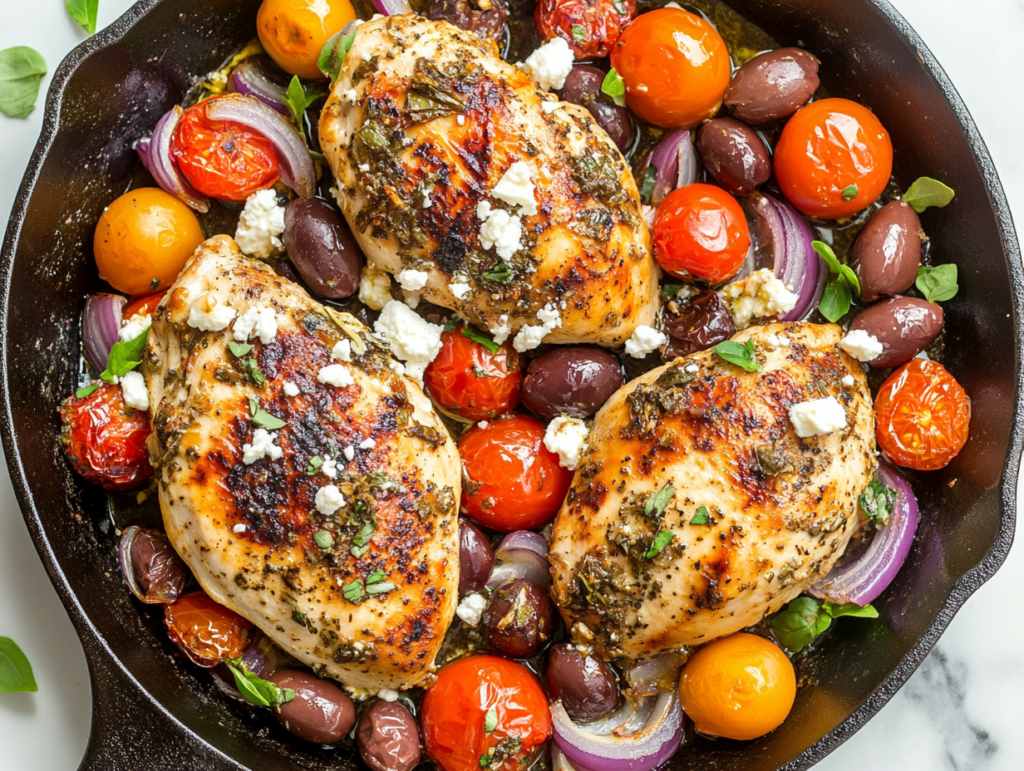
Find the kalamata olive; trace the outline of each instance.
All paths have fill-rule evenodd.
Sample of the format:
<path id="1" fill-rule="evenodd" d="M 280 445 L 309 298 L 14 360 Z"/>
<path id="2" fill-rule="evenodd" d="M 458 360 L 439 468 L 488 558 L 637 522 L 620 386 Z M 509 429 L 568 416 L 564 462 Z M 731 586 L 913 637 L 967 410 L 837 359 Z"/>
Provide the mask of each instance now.
<path id="1" fill-rule="evenodd" d="M 564 643 L 553 646 L 549 652 L 545 677 L 551 697 L 556 700 L 560 699 L 566 711 L 573 720 L 579 722 L 593 721 L 606 716 L 617 706 L 618 696 L 615 676 L 606 663 L 591 655 L 583 656 L 573 644 Z"/>
<path id="2" fill-rule="evenodd" d="M 495 556 L 489 540 L 476 526 L 462 519 L 459 526 L 460 534 L 460 560 L 459 593 L 460 597 L 483 589 L 494 567 L 495 561 Z"/>
<path id="3" fill-rule="evenodd" d="M 623 151 L 631 145 L 634 137 L 634 128 L 627 110 L 612 103 L 602 96 L 601 87 L 606 74 L 594 66 L 578 64 L 572 68 L 560 93 L 564 100 L 586 107 L 599 125 L 605 130 L 619 149 Z"/>
<path id="4" fill-rule="evenodd" d="M 792 115 L 812 97 L 819 85 L 818 68 L 820 63 L 817 58 L 802 49 L 794 48 L 784 48 L 759 55 L 742 66 L 735 74 L 725 94 L 724 104 L 734 117 L 748 124 L 758 126 L 776 122 Z"/>
<path id="5" fill-rule="evenodd" d="M 295 698 L 275 709 L 277 720 L 292 734 L 302 739 L 319 744 L 333 744 L 346 735 L 355 724 L 356 712 L 353 700 L 335 684 L 298 670 L 280 670 L 266 678 L 280 687 L 292 689 L 295 693 Z"/>
<path id="6" fill-rule="evenodd" d="M 561 414 L 577 418 L 584 418 L 594 414 L 623 383 L 621 364 L 613 355 L 602 349 L 589 347 L 559 347 L 530 362 L 521 390 L 521 402 L 542 419 L 551 419 Z"/>
<path id="7" fill-rule="evenodd" d="M 182 593 L 190 577 L 189 569 L 171 546 L 165 534 L 160 531 L 131 526 L 124 531 L 119 547 L 119 560 L 123 576 L 134 596 L 148 604 L 172 604 Z"/>
<path id="8" fill-rule="evenodd" d="M 664 322 L 664 331 L 669 337 L 669 341 L 664 350 L 663 355 L 665 359 L 672 359 L 706 349 L 731 338 L 737 331 L 732 317 L 717 293 L 709 289 L 695 296 L 688 304 L 682 306 L 679 313 L 673 313 L 670 306 L 666 310 Z"/>
<path id="9" fill-rule="evenodd" d="M 772 171 L 771 159 L 764 143 L 753 129 L 737 120 L 729 118 L 716 118 L 705 123 L 698 133 L 697 150 L 707 170 L 720 185 L 735 196 L 747 196 L 770 178 Z"/>
<path id="10" fill-rule="evenodd" d="M 868 308 L 855 318 L 850 329 L 860 329 L 876 337 L 883 346 L 883 353 L 869 363 L 874 367 L 893 367 L 908 361 L 922 351 L 938 336 L 943 324 L 943 310 L 939 305 L 920 299 L 908 297 L 895 297 L 880 302 Z"/>
<path id="11" fill-rule="evenodd" d="M 421 756 L 419 733 L 417 723 L 406 707 L 399 703 L 379 700 L 374 702 L 360 720 L 356 733 L 357 746 L 364 762 L 374 771 L 409 771 L 419 763 Z"/>
<path id="12" fill-rule="evenodd" d="M 363 257 L 348 227 L 332 204 L 322 199 L 311 197 L 299 197 L 290 202 L 285 211 L 285 227 L 283 242 L 294 267 L 312 291 L 319 296 L 331 299 L 342 299 L 350 296 L 358 290 Z"/>
<path id="13" fill-rule="evenodd" d="M 553 605 L 546 592 L 535 583 L 526 579 L 514 579 L 495 590 L 483 615 L 485 633 L 491 645 L 499 654 L 515 658 L 526 658 L 539 652 L 551 638 L 555 624 Z"/>
<path id="14" fill-rule="evenodd" d="M 492 41 L 500 45 L 504 43 L 506 16 L 505 0 L 432 0 L 425 11 L 426 18 L 438 21 L 447 21 L 460 28 L 472 32 L 482 39 Z"/>
<path id="15" fill-rule="evenodd" d="M 896 296 L 907 290 L 915 281 L 920 266 L 922 247 L 920 219 L 911 206 L 901 201 L 895 201 L 885 205 L 872 216 L 856 239 L 851 254 L 850 265 L 858 277 L 861 289 L 861 299 L 867 302 L 873 302 L 883 297 Z"/>

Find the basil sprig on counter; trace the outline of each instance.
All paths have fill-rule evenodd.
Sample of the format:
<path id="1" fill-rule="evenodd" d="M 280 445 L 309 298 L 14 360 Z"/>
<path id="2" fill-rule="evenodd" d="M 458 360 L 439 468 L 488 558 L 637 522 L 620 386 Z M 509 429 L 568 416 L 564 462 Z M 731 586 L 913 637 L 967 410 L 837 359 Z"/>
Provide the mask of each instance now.
<path id="1" fill-rule="evenodd" d="M 825 263 L 830 273 L 830 279 L 823 293 L 819 306 L 819 310 L 825 318 L 834 323 L 848 312 L 854 295 L 859 295 L 861 290 L 858 278 L 852 269 L 841 263 L 830 246 L 820 241 L 812 241 L 812 247 Z"/>
<path id="2" fill-rule="evenodd" d="M 38 692 L 38 687 L 35 680 L 30 662 L 17 644 L 11 638 L 0 636 L 0 693 L 25 692 Z"/>
<path id="3" fill-rule="evenodd" d="M 0 50 L 0 111 L 12 118 L 25 118 L 33 111 L 39 92 L 42 80 L 48 70 L 43 55 L 29 47 L 22 45 Z"/>
<path id="4" fill-rule="evenodd" d="M 756 359 L 754 340 L 749 340 L 742 344 L 732 341 L 724 341 L 713 348 L 714 352 L 722 359 L 749 372 L 758 372 L 762 368 Z"/>
<path id="5" fill-rule="evenodd" d="M 799 652 L 830 627 L 832 620 L 844 616 L 868 618 L 878 618 L 878 612 L 870 604 L 863 607 L 853 604 L 838 605 L 827 601 L 821 602 L 809 596 L 800 596 L 792 601 L 771 619 L 770 626 L 781 645 L 794 653 Z"/>
<path id="6" fill-rule="evenodd" d="M 942 302 L 953 298 L 957 293 L 959 288 L 957 283 L 958 271 L 956 264 L 945 264 L 934 266 L 920 266 L 915 284 L 916 287 L 929 302 Z"/>
<path id="7" fill-rule="evenodd" d="M 233 675 L 236 687 L 243 699 L 258 706 L 269 707 L 278 707 L 293 700 L 295 696 L 295 691 L 289 688 L 282 688 L 271 682 L 262 679 L 252 672 L 248 670 L 240 658 L 225 658 L 225 663 Z"/>
<path id="8" fill-rule="evenodd" d="M 78 22 L 87 33 L 91 35 L 96 32 L 99 0 L 65 0 L 66 9 L 73 19 Z"/>
<path id="9" fill-rule="evenodd" d="M 903 196 L 902 200 L 914 208 L 917 213 L 923 213 L 927 208 L 932 207 L 942 208 L 949 204 L 954 197 L 955 193 L 953 189 L 941 182 L 929 177 L 921 177 L 913 183 Z"/>

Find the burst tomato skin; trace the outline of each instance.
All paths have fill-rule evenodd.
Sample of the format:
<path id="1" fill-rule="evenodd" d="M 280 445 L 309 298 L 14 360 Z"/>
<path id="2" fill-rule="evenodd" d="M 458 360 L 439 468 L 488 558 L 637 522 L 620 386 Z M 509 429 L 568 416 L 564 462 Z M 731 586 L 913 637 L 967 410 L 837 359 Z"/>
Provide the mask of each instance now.
<path id="1" fill-rule="evenodd" d="M 220 605 L 200 590 L 187 594 L 165 608 L 165 624 L 172 641 L 198 666 L 210 668 L 227 658 L 236 658 L 243 653 L 249 641 L 252 625 L 238 614 Z"/>
<path id="2" fill-rule="evenodd" d="M 122 312 L 122 320 L 127 321 L 136 315 L 152 315 L 165 295 L 167 291 L 136 297 L 126 304 Z"/>
<path id="3" fill-rule="evenodd" d="M 541 0 L 537 4 L 534 17 L 536 30 L 541 39 L 547 41 L 557 36 L 563 38 L 574 52 L 576 60 L 608 56 L 623 28 L 636 14 L 636 0 Z"/>
<path id="4" fill-rule="evenodd" d="M 546 697 L 537 680 L 526 668 L 509 660 L 489 655 L 474 655 L 445 666 L 438 674 L 437 682 L 427 690 L 422 706 L 421 715 L 424 742 L 428 753 L 446 771 L 481 771 L 481 757 L 492 755 L 501 742 L 509 737 L 517 737 L 521 743 L 520 750 L 510 758 L 488 765 L 489 771 L 511 771 L 519 767 L 515 760 L 529 757 L 552 735 L 552 724 Z M 496 710 L 497 724 L 491 733 L 485 733 L 484 723 L 490 709 Z"/>
<path id="5" fill-rule="evenodd" d="M 83 399 L 72 395 L 61 405 L 60 414 L 62 422 L 61 440 L 73 469 L 88 481 L 97 484 L 109 491 L 129 490 L 152 478 L 154 471 L 149 459 L 146 443 L 151 430 L 148 412 L 138 411 L 126 405 L 120 387 L 100 381 L 96 391 Z"/>
<path id="6" fill-rule="evenodd" d="M 913 359 L 893 373 L 880 387 L 875 403 L 877 441 L 882 450 L 898 465 L 917 470 L 935 470 L 945 467 L 960 451 L 968 438 L 971 409 L 970 401 L 962 387 L 940 363 L 922 359 Z"/>
<path id="7" fill-rule="evenodd" d="M 523 377 L 519 354 L 507 340 L 496 353 L 465 336 L 461 325 L 456 329 L 442 333 L 442 349 L 424 372 L 424 384 L 429 394 L 439 406 L 460 418 L 473 422 L 491 419 L 509 412 L 517 406 Z"/>
<path id="8" fill-rule="evenodd" d="M 504 532 L 541 527 L 557 513 L 571 484 L 572 472 L 560 466 L 558 457 L 544 446 L 545 425 L 531 417 L 515 414 L 489 422 L 484 428 L 475 425 L 461 437 L 459 444 L 463 476 L 462 509 L 473 520 L 487 527 Z"/>
<path id="9" fill-rule="evenodd" d="M 186 110 L 172 142 L 171 151 L 184 175 L 197 190 L 211 197 L 231 201 L 243 201 L 257 191 L 271 187 L 280 178 L 280 164 L 276 149 L 269 139 L 238 124 L 227 121 L 214 121 L 208 118 L 206 112 L 207 106 L 216 99 L 233 97 L 229 95 L 205 100 Z"/>

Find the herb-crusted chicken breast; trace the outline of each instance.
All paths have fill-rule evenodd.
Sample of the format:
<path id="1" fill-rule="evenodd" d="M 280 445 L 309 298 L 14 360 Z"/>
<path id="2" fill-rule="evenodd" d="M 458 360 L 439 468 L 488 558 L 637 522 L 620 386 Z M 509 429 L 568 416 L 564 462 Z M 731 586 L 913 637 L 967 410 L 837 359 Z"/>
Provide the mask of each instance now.
<path id="1" fill-rule="evenodd" d="M 455 310 L 470 321 L 503 337 L 530 325 L 548 343 L 590 342 L 608 346 L 621 345 L 638 325 L 653 325 L 657 307 L 657 276 L 635 183 L 622 155 L 584 107 L 556 101 L 520 69 L 496 57 L 490 44 L 449 24 L 403 14 L 361 24 L 320 119 L 320 140 L 335 177 L 338 202 L 369 261 L 430 301 Z"/>
<path id="2" fill-rule="evenodd" d="M 680 647 L 702 644 L 750 626 L 779 608 L 829 571 L 859 527 L 858 502 L 877 465 L 871 397 L 861 366 L 837 347 L 844 333 L 836 325 L 778 324 L 744 330 L 732 339 L 754 341 L 760 372 L 747 372 L 708 349 L 649 372 L 620 389 L 597 414 L 586 453 L 554 526 L 550 555 L 555 596 L 575 640 L 593 644 L 605 657 L 640 657 Z M 788 411 L 796 404 L 833 397 L 845 414 L 845 429 L 801 439 L 796 435 Z"/>
<path id="3" fill-rule="evenodd" d="M 154 317 L 145 360 L 154 428 L 150 441 L 166 532 L 209 596 L 242 615 L 318 673 L 364 689 L 396 688 L 417 683 L 429 672 L 457 603 L 459 466 L 454 445 L 417 384 L 393 371 L 391 358 L 353 317 L 328 310 L 259 262 L 242 257 L 232 240 L 222 236 L 207 240 L 180 275 Z"/>

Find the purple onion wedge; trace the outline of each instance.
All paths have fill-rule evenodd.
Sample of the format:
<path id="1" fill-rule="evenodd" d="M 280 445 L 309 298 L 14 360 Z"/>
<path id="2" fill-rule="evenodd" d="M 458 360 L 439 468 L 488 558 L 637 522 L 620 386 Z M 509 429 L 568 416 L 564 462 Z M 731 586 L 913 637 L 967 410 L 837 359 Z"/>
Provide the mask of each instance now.
<path id="1" fill-rule="evenodd" d="M 485 587 L 493 590 L 514 579 L 525 578 L 547 589 L 551 583 L 547 541 L 540 535 L 531 531 L 516 531 L 505 536 L 494 554 L 500 563 L 493 569 Z"/>
<path id="2" fill-rule="evenodd" d="M 230 82 L 234 92 L 256 98 L 275 111 L 287 117 L 291 114 L 286 102 L 286 86 L 275 77 L 269 57 L 262 55 L 248 57 L 232 71 Z"/>
<path id="3" fill-rule="evenodd" d="M 180 170 L 171 153 L 171 143 L 184 111 L 180 106 L 176 105 L 158 121 L 151 137 L 147 139 L 140 139 L 136 144 L 136 152 L 159 186 L 166 192 L 180 199 L 193 209 L 204 214 L 209 210 L 209 199 L 193 187 Z"/>
<path id="4" fill-rule="evenodd" d="M 164 532 L 131 526 L 123 532 L 118 551 L 121 572 L 131 592 L 141 601 L 148 604 L 171 604 L 179 597 L 188 583 L 190 576 L 188 568 L 171 546 Z"/>
<path id="5" fill-rule="evenodd" d="M 652 150 L 644 170 L 640 177 L 641 181 L 645 178 L 647 168 L 654 168 L 656 176 L 651 196 L 650 203 L 655 206 L 675 189 L 692 184 L 697 181 L 699 165 L 690 130 L 677 129 L 666 134 Z"/>
<path id="6" fill-rule="evenodd" d="M 373 4 L 377 11 L 383 15 L 388 16 L 400 15 L 413 12 L 408 0 L 373 0 Z"/>
<path id="7" fill-rule="evenodd" d="M 98 372 L 105 371 L 110 351 L 114 343 L 118 342 L 122 311 L 126 303 L 126 299 L 119 295 L 101 293 L 90 296 L 86 301 L 82 316 L 82 336 L 84 353 L 87 360 Z"/>

